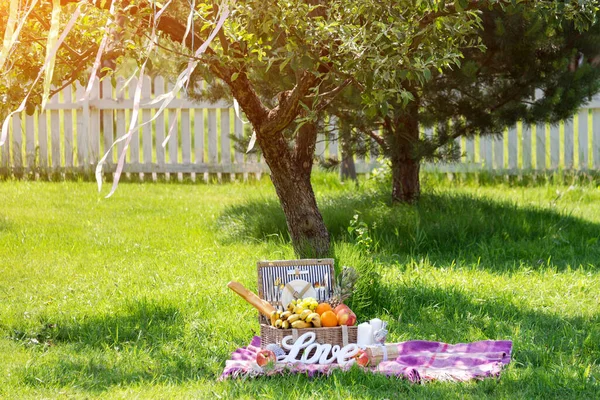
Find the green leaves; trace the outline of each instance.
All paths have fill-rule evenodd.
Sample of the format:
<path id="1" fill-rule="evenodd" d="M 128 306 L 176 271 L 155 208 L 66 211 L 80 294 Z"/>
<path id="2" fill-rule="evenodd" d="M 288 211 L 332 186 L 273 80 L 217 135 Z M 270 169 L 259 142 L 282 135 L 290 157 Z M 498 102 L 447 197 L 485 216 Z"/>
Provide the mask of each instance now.
<path id="1" fill-rule="evenodd" d="M 460 12 L 466 10 L 469 4 L 469 1 L 467 0 L 456 0 L 454 3 L 456 11 Z"/>
<path id="2" fill-rule="evenodd" d="M 13 45 L 15 41 L 14 35 L 17 24 L 18 0 L 10 0 L 10 8 L 6 25 L 2 49 L 0 51 L 0 72 L 3 68 L 4 64 Z"/>

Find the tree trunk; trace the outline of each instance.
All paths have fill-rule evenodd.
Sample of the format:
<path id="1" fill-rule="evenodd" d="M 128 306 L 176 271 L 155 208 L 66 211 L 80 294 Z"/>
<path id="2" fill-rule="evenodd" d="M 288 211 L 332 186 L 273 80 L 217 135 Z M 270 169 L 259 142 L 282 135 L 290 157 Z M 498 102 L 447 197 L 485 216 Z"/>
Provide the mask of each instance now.
<path id="1" fill-rule="evenodd" d="M 293 247 L 299 258 L 321 258 L 329 255 L 329 234 L 319 211 L 310 179 L 315 148 L 317 124 L 307 123 L 299 130 L 294 150 L 290 146 L 289 140 L 281 133 L 300 113 L 299 99 L 300 93 L 306 93 L 313 81 L 313 77 L 301 77 L 293 90 L 281 94 L 278 106 L 270 110 L 266 108 L 254 91 L 245 74 L 240 74 L 234 82 L 226 80 L 232 91 L 256 132 L 257 143 L 260 147 L 264 158 L 271 171 L 270 176 L 284 212 Z"/>
<path id="2" fill-rule="evenodd" d="M 420 195 L 420 182 L 419 177 L 420 165 L 420 161 L 412 158 L 411 154 L 404 149 L 400 151 L 391 158 L 392 178 L 392 201 L 396 202 L 413 203 L 417 201 Z"/>
<path id="3" fill-rule="evenodd" d="M 257 140 L 263 152 L 264 157 L 271 171 L 271 178 L 283 209 L 294 249 L 299 258 L 321 258 L 329 256 L 329 234 L 319 211 L 310 178 L 314 149 L 310 152 L 310 145 L 314 146 L 313 133 L 316 139 L 316 134 L 311 127 L 307 127 L 299 134 L 309 136 L 307 140 L 297 139 L 302 143 L 306 143 L 308 150 L 302 145 L 302 151 L 296 150 L 295 156 L 291 151 L 283 135 L 270 135 L 268 140 L 264 140 L 265 135 L 257 135 Z"/>
<path id="4" fill-rule="evenodd" d="M 388 120 L 385 128 L 389 137 L 389 148 L 392 167 L 392 202 L 414 203 L 420 198 L 420 183 L 419 179 L 420 163 L 420 159 L 415 153 L 415 147 L 419 139 L 419 131 L 418 116 L 419 100 L 416 92 L 412 92 L 415 99 L 407 104 L 403 109 L 394 111 L 399 113 L 395 121 Z"/>
<path id="5" fill-rule="evenodd" d="M 356 182 L 357 180 L 356 170 L 354 160 L 354 153 L 352 147 L 351 129 L 349 125 L 343 119 L 341 122 L 340 137 L 339 135 L 341 147 L 342 157 L 340 168 L 340 177 L 342 181 L 349 179 L 351 179 Z"/>

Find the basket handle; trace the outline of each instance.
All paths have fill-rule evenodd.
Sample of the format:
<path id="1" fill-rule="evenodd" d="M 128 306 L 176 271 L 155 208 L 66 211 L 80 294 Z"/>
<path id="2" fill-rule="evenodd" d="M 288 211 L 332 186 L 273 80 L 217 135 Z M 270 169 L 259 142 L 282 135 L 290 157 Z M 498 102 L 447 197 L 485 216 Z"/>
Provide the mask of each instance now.
<path id="1" fill-rule="evenodd" d="M 249 303 L 260 311 L 264 315 L 269 319 L 271 314 L 275 309 L 271 304 L 266 301 L 261 299 L 255 294 L 247 289 L 240 283 L 232 281 L 227 284 L 228 287 L 243 298 Z"/>

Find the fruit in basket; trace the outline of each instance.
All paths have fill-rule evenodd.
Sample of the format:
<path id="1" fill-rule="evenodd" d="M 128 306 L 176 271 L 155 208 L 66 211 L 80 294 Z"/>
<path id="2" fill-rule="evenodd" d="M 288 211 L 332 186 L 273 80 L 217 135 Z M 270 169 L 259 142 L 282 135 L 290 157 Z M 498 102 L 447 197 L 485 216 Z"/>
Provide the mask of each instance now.
<path id="1" fill-rule="evenodd" d="M 296 314 L 293 314 L 287 318 L 287 321 L 291 324 L 296 321 L 300 320 L 300 315 Z"/>
<path id="2" fill-rule="evenodd" d="M 293 328 L 300 329 L 311 327 L 322 327 L 320 314 L 315 311 L 319 305 L 315 298 L 306 298 L 294 300 L 289 304 L 286 311 L 278 310 L 271 313 L 271 325 L 276 328 L 287 329 Z M 325 308 L 330 307 L 326 304 Z M 296 322 L 303 322 L 301 323 L 296 324 Z"/>
<path id="3" fill-rule="evenodd" d="M 340 304 L 333 310 L 336 315 L 340 313 L 343 310 L 350 310 L 350 309 L 347 305 L 343 304 Z"/>
<path id="4" fill-rule="evenodd" d="M 285 321 L 286 320 L 292 315 L 292 312 L 288 311 L 283 311 L 285 312 L 281 313 L 280 318 Z"/>
<path id="5" fill-rule="evenodd" d="M 308 328 L 312 327 L 312 324 L 306 322 L 301 320 L 300 320 L 293 322 L 291 325 L 293 329 L 301 329 Z"/>
<path id="6" fill-rule="evenodd" d="M 316 319 L 319 319 L 320 321 L 320 317 L 319 314 L 315 313 L 311 313 L 307 315 L 307 316 L 304 320 L 307 322 L 311 322 Z"/>
<path id="7" fill-rule="evenodd" d="M 305 321 L 313 324 L 314 327 L 321 327 L 321 318 L 319 314 L 317 313 L 310 313 L 312 314 L 308 315 Z"/>
<path id="8" fill-rule="evenodd" d="M 320 319 L 322 327 L 334 327 L 338 325 L 338 319 L 336 315 L 333 311 L 326 311 L 321 315 L 321 319 Z"/>
<path id="9" fill-rule="evenodd" d="M 276 361 L 276 357 L 274 352 L 270 350 L 265 349 L 261 350 L 260 350 L 256 357 L 256 361 L 258 365 L 262 367 L 268 364 L 269 363 L 275 363 Z"/>
<path id="10" fill-rule="evenodd" d="M 300 314 L 300 319 L 302 320 L 306 320 L 306 318 L 313 312 L 309 309 L 305 310 Z"/>
<path id="11" fill-rule="evenodd" d="M 353 326 L 356 322 L 357 319 L 355 314 L 348 308 L 349 309 L 345 309 L 339 310 L 341 311 L 337 313 L 338 323 L 341 327 L 341 325 Z"/>
<path id="12" fill-rule="evenodd" d="M 271 325 L 275 326 L 275 322 L 280 318 L 278 311 L 275 310 L 271 312 L 270 319 Z"/>
<path id="13" fill-rule="evenodd" d="M 331 311 L 333 310 L 330 304 L 328 303 L 321 303 L 316 307 L 315 312 L 318 313 L 320 315 L 327 311 Z"/>
<path id="14" fill-rule="evenodd" d="M 353 291 L 355 283 L 358 278 L 358 274 L 354 268 L 350 267 L 343 267 L 342 273 L 337 277 L 336 282 L 333 286 L 333 293 L 331 298 L 327 301 L 331 306 L 334 310 L 339 304 L 342 304 L 346 299 L 350 297 Z"/>

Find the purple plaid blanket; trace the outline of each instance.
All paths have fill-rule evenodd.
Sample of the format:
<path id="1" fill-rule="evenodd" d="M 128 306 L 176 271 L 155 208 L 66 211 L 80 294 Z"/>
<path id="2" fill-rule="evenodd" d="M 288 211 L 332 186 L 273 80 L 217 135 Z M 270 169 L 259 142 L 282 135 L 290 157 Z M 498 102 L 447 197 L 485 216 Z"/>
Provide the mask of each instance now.
<path id="1" fill-rule="evenodd" d="M 440 342 L 418 341 L 397 342 L 399 356 L 395 360 L 385 361 L 374 367 L 365 369 L 377 373 L 405 378 L 413 382 L 422 382 L 435 380 L 446 381 L 466 381 L 472 379 L 482 379 L 486 377 L 498 376 L 504 366 L 509 363 L 512 347 L 512 341 L 482 341 L 464 344 L 457 344 L 453 345 Z M 236 350 L 227 362 L 220 379 L 231 377 L 249 377 L 290 373 L 305 373 L 311 376 L 318 374 L 328 374 L 335 369 L 344 369 L 336 364 L 326 365 L 313 364 L 307 365 L 299 363 L 291 364 L 277 363 L 273 369 L 263 369 L 255 363 L 256 355 L 260 349 L 260 338 L 255 336 L 248 346 Z"/>

